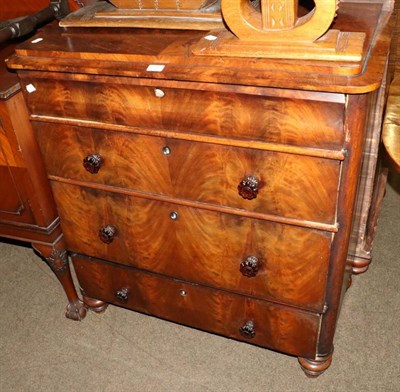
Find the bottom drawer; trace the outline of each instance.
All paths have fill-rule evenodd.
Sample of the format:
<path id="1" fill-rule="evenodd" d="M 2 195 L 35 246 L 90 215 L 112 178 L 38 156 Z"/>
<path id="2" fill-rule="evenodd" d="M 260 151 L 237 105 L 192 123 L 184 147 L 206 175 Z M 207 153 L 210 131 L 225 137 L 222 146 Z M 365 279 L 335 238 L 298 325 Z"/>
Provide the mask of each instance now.
<path id="1" fill-rule="evenodd" d="M 311 358 L 315 356 L 320 316 L 314 313 L 301 311 L 259 300 L 164 277 L 159 275 L 75 254 L 72 258 L 78 279 L 83 292 L 89 297 L 101 300 L 180 323 L 293 355 Z"/>

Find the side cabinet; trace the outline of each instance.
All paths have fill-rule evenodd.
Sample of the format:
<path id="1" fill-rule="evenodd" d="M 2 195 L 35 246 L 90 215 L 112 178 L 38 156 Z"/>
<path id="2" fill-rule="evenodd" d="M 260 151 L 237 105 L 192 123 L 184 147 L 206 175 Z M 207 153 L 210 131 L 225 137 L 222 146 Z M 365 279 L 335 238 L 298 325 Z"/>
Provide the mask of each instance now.
<path id="1" fill-rule="evenodd" d="M 0 201 L 0 237 L 29 242 L 44 257 L 63 285 L 69 301 L 66 314 L 70 318 L 78 320 L 84 317 L 85 311 L 78 298 L 72 280 L 59 219 L 41 156 L 29 119 L 29 114 L 16 75 L 10 73 L 5 67 L 5 60 L 12 49 L 8 46 L 2 48 L 0 54 Z"/>

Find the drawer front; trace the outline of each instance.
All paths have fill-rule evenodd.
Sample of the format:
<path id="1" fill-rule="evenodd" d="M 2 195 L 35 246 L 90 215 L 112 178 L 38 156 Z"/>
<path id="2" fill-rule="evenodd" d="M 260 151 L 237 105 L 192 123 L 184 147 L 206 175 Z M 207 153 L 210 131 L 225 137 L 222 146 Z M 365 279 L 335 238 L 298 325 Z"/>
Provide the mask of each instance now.
<path id="1" fill-rule="evenodd" d="M 78 119 L 150 129 L 165 130 L 231 137 L 294 145 L 333 149 L 342 148 L 344 139 L 343 127 L 344 103 L 341 96 L 325 94 L 289 92 L 293 98 L 265 95 L 265 89 L 247 88 L 248 93 L 237 93 L 229 90 L 239 90 L 239 87 L 217 86 L 226 91 L 205 91 L 200 88 L 211 89 L 216 86 L 210 85 L 173 83 L 186 88 L 172 88 L 167 86 L 172 84 L 161 80 L 159 85 L 135 85 L 135 80 L 120 78 L 120 83 L 110 82 L 97 83 L 95 76 L 90 76 L 91 82 L 67 80 L 35 79 L 25 76 L 24 84 L 33 84 L 37 91 L 25 95 L 32 114 Z M 141 82 L 151 84 L 151 81 Z"/>
<path id="2" fill-rule="evenodd" d="M 134 269 L 101 262 L 92 259 L 75 256 L 73 260 L 80 285 L 87 296 L 187 325 L 294 355 L 311 358 L 315 355 L 319 324 L 319 316 L 313 313 L 303 312 L 266 302 L 228 294 L 223 292 L 162 277 L 147 273 L 140 272 Z M 244 336 L 240 333 L 242 327 L 247 324 L 248 335 Z"/>
<path id="3" fill-rule="evenodd" d="M 280 302 L 322 312 L 331 239 L 331 234 L 318 231 L 226 214 L 219 213 L 162 202 L 154 201 L 53 182 L 52 187 L 56 199 L 65 238 L 69 249 L 76 252 L 133 266 L 185 280 Z M 104 243 L 99 236 L 99 231 L 106 226 L 114 226 L 116 233 L 110 243 Z M 254 256 L 257 260 L 254 267 Z"/>
<path id="4" fill-rule="evenodd" d="M 335 160 L 274 152 L 248 149 L 140 135 L 50 124 L 36 124 L 35 128 L 41 149 L 45 159 L 48 174 L 56 176 L 120 187 L 139 191 L 237 208 L 262 213 L 331 224 L 335 223 L 336 201 L 340 168 L 340 162 Z M 251 201 L 239 195 L 238 185 L 249 176 L 254 176 L 258 180 L 257 193 Z M 101 155 L 103 162 L 98 172 L 93 174 L 84 169 L 82 161 L 93 154 Z"/>

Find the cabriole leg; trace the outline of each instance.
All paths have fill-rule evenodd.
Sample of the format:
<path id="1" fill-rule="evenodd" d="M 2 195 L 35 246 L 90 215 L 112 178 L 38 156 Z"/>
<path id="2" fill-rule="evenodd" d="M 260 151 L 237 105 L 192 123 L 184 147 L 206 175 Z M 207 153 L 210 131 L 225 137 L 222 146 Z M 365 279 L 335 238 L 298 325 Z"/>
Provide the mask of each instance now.
<path id="1" fill-rule="evenodd" d="M 69 265 L 67 253 L 63 239 L 59 238 L 55 243 L 49 245 L 47 244 L 32 244 L 32 245 L 46 261 L 59 280 L 68 298 L 68 303 L 65 314 L 67 318 L 79 321 L 83 319 L 86 315 L 86 309 L 83 303 L 78 296 L 73 282 Z"/>

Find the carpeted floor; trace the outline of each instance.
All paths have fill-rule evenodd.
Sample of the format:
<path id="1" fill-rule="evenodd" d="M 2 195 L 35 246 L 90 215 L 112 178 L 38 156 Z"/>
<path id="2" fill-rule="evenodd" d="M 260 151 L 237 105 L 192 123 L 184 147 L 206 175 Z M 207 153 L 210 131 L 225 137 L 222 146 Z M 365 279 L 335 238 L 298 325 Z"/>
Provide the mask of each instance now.
<path id="1" fill-rule="evenodd" d="M 295 358 L 174 324 L 111 306 L 102 316 L 90 312 L 83 322 L 72 322 L 63 316 L 66 301 L 63 291 L 48 267 L 27 247 L 0 242 L 0 392 L 38 391 L 65 392 L 79 391 L 92 392 L 207 392 L 342 391 L 400 392 L 400 186 L 389 187 L 385 199 L 374 251 L 374 261 L 367 273 L 355 278 L 345 300 L 335 340 L 335 353 L 332 365 L 321 377 L 312 380 L 305 377 Z"/>

